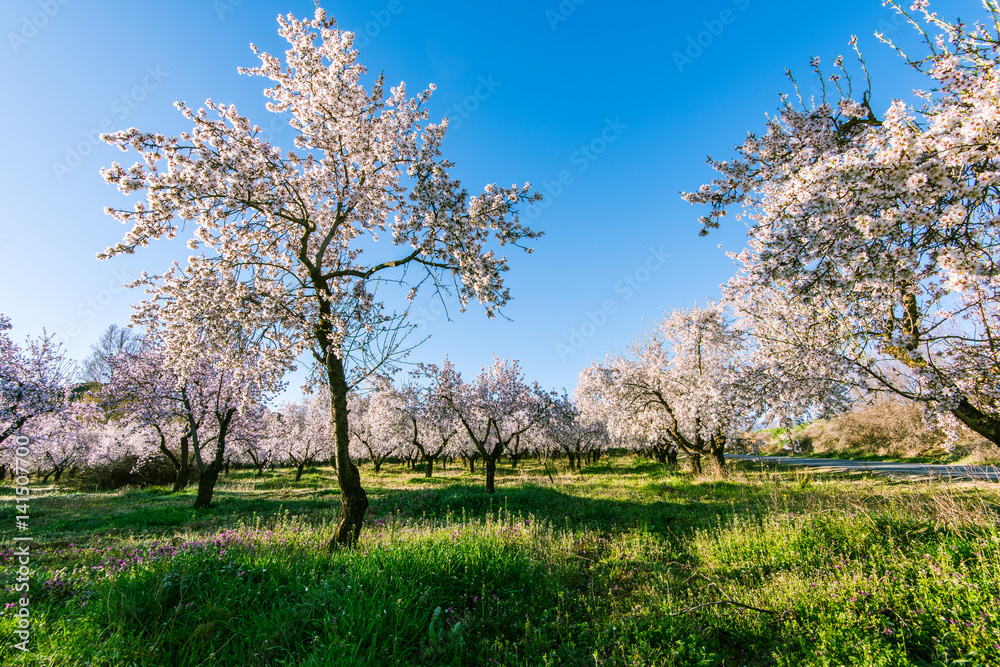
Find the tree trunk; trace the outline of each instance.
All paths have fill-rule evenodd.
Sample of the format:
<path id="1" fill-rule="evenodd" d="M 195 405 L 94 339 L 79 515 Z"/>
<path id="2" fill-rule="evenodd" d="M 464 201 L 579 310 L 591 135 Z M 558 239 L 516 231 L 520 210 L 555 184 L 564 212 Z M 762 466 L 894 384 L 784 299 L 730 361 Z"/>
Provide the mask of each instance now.
<path id="1" fill-rule="evenodd" d="M 678 464 L 678 450 L 674 448 L 667 451 L 666 458 L 667 462 L 671 467 L 676 468 Z"/>
<path id="2" fill-rule="evenodd" d="M 495 492 L 494 482 L 496 469 L 496 458 L 490 457 L 485 457 L 486 483 L 486 489 L 487 493 L 492 494 Z"/>
<path id="3" fill-rule="evenodd" d="M 217 458 L 202 470 L 200 475 L 197 494 L 194 506 L 194 510 L 210 506 L 214 492 L 214 488 L 222 468 L 222 462 Z"/>
<path id="4" fill-rule="evenodd" d="M 159 449 L 167 458 L 175 469 L 175 481 L 171 493 L 176 493 L 179 489 L 177 481 L 180 475 L 183 465 L 173 454 L 166 445 L 166 436 L 158 425 L 153 424 L 159 436 Z M 186 436 L 181 438 L 182 445 L 186 448 Z"/>
<path id="5" fill-rule="evenodd" d="M 973 431 L 987 439 L 995 445 L 1000 447 L 1000 419 L 982 412 L 970 403 L 967 398 L 963 398 L 952 412 L 957 419 Z"/>
<path id="6" fill-rule="evenodd" d="M 329 547 L 331 551 L 338 545 L 351 546 L 357 543 L 362 528 L 363 520 L 369 504 L 367 496 L 361 485 L 359 471 L 351 459 L 349 449 L 348 411 L 347 404 L 348 385 L 342 360 L 332 353 L 332 346 L 325 346 L 328 351 L 326 362 L 330 393 L 338 469 L 338 478 L 341 494 L 340 519 L 336 536 L 332 538 Z"/>
<path id="7" fill-rule="evenodd" d="M 692 472 L 696 474 L 702 474 L 701 458 L 701 454 L 694 452 L 688 452 L 689 456 L 691 460 Z"/>
<path id="8" fill-rule="evenodd" d="M 188 485 L 190 476 L 190 466 L 186 466 L 178 470 L 172 490 L 173 493 L 180 491 Z"/>
<path id="9" fill-rule="evenodd" d="M 177 469 L 175 481 L 172 489 L 172 493 L 176 493 L 188 485 L 190 474 L 189 449 L 189 437 L 185 435 L 180 438 L 180 460 L 176 463 Z"/>
<path id="10" fill-rule="evenodd" d="M 306 462 L 302 461 L 297 465 L 296 470 L 295 482 L 299 482 L 301 479 Z"/>
<path id="11" fill-rule="evenodd" d="M 216 483 L 224 465 L 226 440 L 232 419 L 236 412 L 236 408 L 229 408 L 223 413 L 216 413 L 219 428 L 213 460 L 199 472 L 199 484 L 194 509 L 210 506 Z"/>
<path id="12" fill-rule="evenodd" d="M 434 462 L 434 458 L 429 456 L 424 458 L 426 462 L 425 477 L 431 479 L 433 470 Z"/>
<path id="13" fill-rule="evenodd" d="M 724 471 L 726 466 L 725 455 L 724 457 L 725 447 L 725 440 L 721 440 L 711 448 L 711 453 L 715 460 L 720 470 Z"/>

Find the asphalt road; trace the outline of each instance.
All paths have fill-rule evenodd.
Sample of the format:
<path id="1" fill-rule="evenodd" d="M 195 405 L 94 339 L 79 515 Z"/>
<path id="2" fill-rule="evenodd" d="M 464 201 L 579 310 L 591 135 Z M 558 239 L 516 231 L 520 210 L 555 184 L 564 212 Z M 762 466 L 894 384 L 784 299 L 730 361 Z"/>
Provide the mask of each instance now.
<path id="1" fill-rule="evenodd" d="M 778 456 L 759 456 L 726 454 L 727 459 L 750 461 L 758 461 L 762 463 L 802 466 L 850 471 L 866 471 L 879 474 L 918 476 L 927 477 L 934 476 L 962 480 L 980 480 L 1000 482 L 1000 467 L 992 466 L 956 465 L 905 464 L 901 463 L 796 457 Z"/>

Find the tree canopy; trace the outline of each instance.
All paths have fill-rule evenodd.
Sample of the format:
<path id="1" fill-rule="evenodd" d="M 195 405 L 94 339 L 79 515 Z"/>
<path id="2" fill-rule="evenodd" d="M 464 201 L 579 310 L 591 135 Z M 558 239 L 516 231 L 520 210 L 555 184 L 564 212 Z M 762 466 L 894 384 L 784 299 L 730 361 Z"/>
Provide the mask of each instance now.
<path id="1" fill-rule="evenodd" d="M 925 77 L 929 88 L 918 92 L 915 105 L 896 98 L 881 115 L 872 108 L 871 84 L 857 92 L 842 58 L 836 58 L 828 98 L 808 102 L 788 95 L 762 135 L 749 134 L 732 161 L 708 160 L 721 176 L 684 198 L 712 208 L 702 219 L 703 234 L 716 227 L 731 208 L 749 225 L 748 248 L 732 255 L 740 268 L 724 288 L 724 297 L 754 329 L 762 355 L 779 362 L 785 375 L 805 381 L 831 378 L 861 392 L 886 391 L 923 403 L 940 416 L 948 415 L 995 443 L 1000 444 L 1000 272 L 997 262 L 1000 238 L 997 180 L 1000 175 L 1000 69 L 1000 10 L 987 3 L 984 23 L 946 22 L 917 2 L 911 12 L 890 2 L 923 36 L 925 52 L 917 57 L 902 54 L 909 66 Z"/>

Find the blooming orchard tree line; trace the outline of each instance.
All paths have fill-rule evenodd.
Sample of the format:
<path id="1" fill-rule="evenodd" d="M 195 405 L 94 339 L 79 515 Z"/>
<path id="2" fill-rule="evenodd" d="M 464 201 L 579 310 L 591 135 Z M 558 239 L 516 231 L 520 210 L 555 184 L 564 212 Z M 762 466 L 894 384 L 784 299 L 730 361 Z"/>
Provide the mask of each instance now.
<path id="1" fill-rule="evenodd" d="M 350 424 L 352 455 L 359 459 L 369 458 L 377 473 L 388 458 L 400 452 L 407 439 L 408 426 L 401 411 L 403 406 L 402 397 L 385 381 L 377 383 L 373 391 L 365 395 L 354 395 L 349 401 L 349 411 L 355 415 Z"/>
<path id="2" fill-rule="evenodd" d="M 435 463 L 442 457 L 464 456 L 470 453 L 469 442 L 462 428 L 459 417 L 452 409 L 445 396 L 437 390 L 437 385 L 421 386 L 412 382 L 403 387 L 400 392 L 403 402 L 399 409 L 403 417 L 405 434 L 409 437 L 407 444 L 416 458 L 424 463 L 426 477 L 432 477 Z"/>
<path id="3" fill-rule="evenodd" d="M 609 444 L 607 422 L 592 411 L 586 411 L 577 405 L 564 393 L 552 400 L 548 414 L 541 427 L 542 435 L 548 450 L 566 454 L 570 469 L 581 469 L 585 459 L 606 450 Z"/>
<path id="4" fill-rule="evenodd" d="M 295 481 L 299 481 L 305 468 L 313 464 L 321 457 L 329 458 L 332 453 L 331 421 L 329 410 L 329 397 L 321 392 L 310 398 L 305 398 L 297 403 L 289 403 L 280 407 L 278 411 L 268 411 L 263 431 L 267 434 L 267 441 L 263 446 L 265 460 L 290 462 L 296 471 Z"/>
<path id="5" fill-rule="evenodd" d="M 721 468 L 725 466 L 724 454 L 727 441 L 751 430 L 764 410 L 766 397 L 760 393 L 742 333 L 731 325 L 721 304 L 672 311 L 633 341 L 626 352 L 609 355 L 605 363 L 591 365 L 582 372 L 579 390 L 589 414 L 601 417 L 621 440 L 636 442 L 659 451 L 662 458 L 668 456 L 672 450 L 680 449 L 690 457 L 695 470 L 701 471 L 701 456 L 710 454 Z"/>
<path id="6" fill-rule="evenodd" d="M 495 357 L 468 382 L 448 358 L 400 373 L 402 360 L 411 350 L 407 306 L 421 288 L 458 295 L 463 309 L 474 299 L 493 317 L 512 297 L 504 283 L 507 245 L 530 252 L 525 244 L 541 234 L 521 223 L 518 210 L 539 198 L 528 185 L 488 186 L 473 196 L 450 173 L 453 167 L 440 150 L 449 122 L 431 123 L 426 108 L 433 86 L 410 98 L 403 83 L 386 90 L 382 76 L 370 78 L 358 60 L 353 38 L 318 6 L 313 19 L 279 18 L 280 34 L 290 45 L 283 59 L 255 49 L 261 65 L 240 72 L 268 79 L 268 109 L 295 131 L 292 147 L 277 147 L 233 107 L 207 100 L 202 110 L 176 104 L 193 129 L 176 137 L 130 128 L 104 136 L 109 143 L 140 156 L 133 166 L 112 165 L 102 172 L 131 202 L 106 211 L 129 229 L 101 258 L 134 252 L 156 239 L 186 238 L 192 256 L 132 283 L 146 290 L 130 329 L 110 328 L 77 372 L 48 335 L 19 345 L 9 337 L 10 320 L 0 314 L 0 473 L 7 474 L 15 434 L 31 438 L 34 468 L 45 481 L 83 470 L 97 487 L 118 479 L 167 481 L 177 492 L 197 482 L 195 508 L 210 506 L 216 485 L 233 464 L 262 474 L 276 464 L 294 467 L 297 481 L 312 466 L 331 465 L 341 489 L 339 526 L 331 547 L 356 543 L 369 502 L 357 466 L 366 461 L 377 474 L 388 461 L 420 466 L 427 477 L 454 459 L 483 462 L 486 493 L 495 493 L 501 460 L 566 458 L 571 472 L 610 449 L 635 451 L 674 466 L 682 452 L 699 473 L 705 456 L 722 470 L 732 443 L 765 424 L 805 420 L 848 408 L 853 399 L 885 391 L 919 403 L 952 435 L 970 431 L 1000 445 L 998 225 L 1000 8 L 985 5 L 994 25 L 948 23 L 917 2 L 910 10 L 890 2 L 924 37 L 922 54 L 899 53 L 929 83 L 912 104 L 897 100 L 878 115 L 867 70 L 836 59 L 819 100 L 787 95 L 761 135 L 750 134 L 733 160 L 708 160 L 720 176 L 684 198 L 710 208 L 701 221 L 703 234 L 718 227 L 731 211 L 748 226 L 747 248 L 730 254 L 738 267 L 717 302 L 668 309 L 625 344 L 581 370 L 573 395 L 544 390 L 526 377 L 517 360 Z M 301 401 L 274 406 L 287 372 L 303 362 L 316 369 Z"/>
<path id="7" fill-rule="evenodd" d="M 471 384 L 463 382 L 458 372 L 447 361 L 441 370 L 428 366 L 428 372 L 432 374 L 433 391 L 440 394 L 441 398 L 458 418 L 471 444 L 483 459 L 486 470 L 486 491 L 493 494 L 495 488 L 495 475 L 497 462 L 511 442 L 527 435 L 530 430 L 542 425 L 552 397 L 540 388 L 537 382 L 528 386 L 517 362 L 494 357 L 494 363 L 480 372 Z"/>
<path id="8" fill-rule="evenodd" d="M 196 508 L 209 506 L 219 477 L 232 464 L 255 469 L 260 476 L 271 465 L 292 465 L 299 480 L 307 467 L 330 462 L 339 473 L 328 390 L 324 384 L 298 402 L 269 407 L 260 391 L 243 385 L 251 375 L 235 373 L 227 366 L 204 359 L 198 367 L 182 375 L 164 354 L 164 342 L 153 334 L 132 338 L 130 344 L 109 352 L 105 343 L 117 334 L 114 326 L 100 341 L 78 375 L 82 380 L 92 376 L 90 369 L 100 366 L 103 381 L 63 382 L 41 410 L 13 432 L 32 439 L 34 466 L 44 480 L 59 480 L 68 469 L 117 470 L 119 475 L 138 473 L 157 465 L 160 483 L 167 468 L 175 492 L 197 482 Z M 496 467 L 501 457 L 550 456 L 562 450 L 570 453 L 575 466 L 603 449 L 603 425 L 584 420 L 571 401 L 526 381 L 517 361 L 496 359 L 468 384 L 446 358 L 441 366 L 424 363 L 410 373 L 410 380 L 398 387 L 391 378 L 376 376 L 364 386 L 353 389 L 348 397 L 352 464 L 370 460 L 376 473 L 389 458 L 423 465 L 426 476 L 432 476 L 435 463 L 461 457 L 473 471 L 476 458 L 484 460 L 487 492 L 493 493 Z M 147 479 L 126 475 L 126 481 Z"/>

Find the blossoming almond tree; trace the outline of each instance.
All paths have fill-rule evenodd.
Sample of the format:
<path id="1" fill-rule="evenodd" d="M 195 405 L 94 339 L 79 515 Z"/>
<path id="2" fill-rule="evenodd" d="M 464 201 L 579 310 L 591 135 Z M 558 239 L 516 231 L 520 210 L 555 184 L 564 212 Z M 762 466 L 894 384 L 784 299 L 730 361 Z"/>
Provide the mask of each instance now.
<path id="1" fill-rule="evenodd" d="M 432 477 L 434 464 L 441 456 L 459 452 L 464 433 L 462 425 L 437 386 L 433 382 L 425 385 L 409 383 L 399 391 L 403 398 L 402 413 L 408 421 L 408 434 L 410 438 L 410 444 L 419 454 L 425 465 L 425 477 Z M 412 373 L 415 379 L 421 378 L 421 369 Z M 451 364 L 446 359 L 444 364 Z"/>
<path id="2" fill-rule="evenodd" d="M 157 447 L 163 434 L 151 428 L 134 426 L 126 422 L 117 420 L 105 420 L 97 413 L 88 421 L 87 432 L 83 435 L 87 440 L 89 445 L 86 449 L 85 466 L 92 469 L 107 466 L 121 465 L 126 462 L 131 468 L 130 473 L 138 472 L 155 459 L 160 452 Z"/>
<path id="3" fill-rule="evenodd" d="M 226 458 L 239 466 L 254 468 L 257 477 L 263 477 L 265 468 L 274 465 L 276 452 L 272 449 L 273 443 L 268 440 L 267 420 L 270 413 L 261 403 L 243 414 L 230 436 L 230 455 Z"/>
<path id="4" fill-rule="evenodd" d="M 570 470 L 582 468 L 584 457 L 588 457 L 600 452 L 607 445 L 607 426 L 604 420 L 593 413 L 585 413 L 565 393 L 553 400 L 550 410 L 541 430 L 541 436 L 552 449 L 560 450 L 567 455 Z"/>
<path id="5" fill-rule="evenodd" d="M 45 335 L 37 339 L 27 341 L 27 346 L 23 349 L 10 339 L 8 332 L 11 328 L 10 318 L 0 313 L 0 446 L 11 436 L 18 432 L 33 418 L 57 412 L 67 405 L 69 385 L 72 372 L 53 336 Z"/>
<path id="6" fill-rule="evenodd" d="M 298 402 L 285 404 L 276 412 L 269 412 L 266 418 L 268 447 L 271 459 L 290 463 L 296 468 L 295 481 L 299 481 L 305 468 L 311 465 L 322 455 L 328 453 L 330 438 L 329 398 L 320 392 L 313 396 L 304 398 Z"/>
<path id="7" fill-rule="evenodd" d="M 145 200 L 131 209 L 107 209 L 113 217 L 132 227 L 122 241 L 101 256 L 128 253 L 156 238 L 174 238 L 188 220 L 194 224 L 189 246 L 202 252 L 150 282 L 153 299 L 165 304 L 187 292 L 205 276 L 212 276 L 219 288 L 188 298 L 185 308 L 159 314 L 180 357 L 208 344 L 226 350 L 229 330 L 237 329 L 267 354 L 255 367 L 271 366 L 278 374 L 303 352 L 310 349 L 324 371 L 330 390 L 341 498 L 339 530 L 331 545 L 355 543 L 369 502 L 349 454 L 347 395 L 352 385 L 389 363 L 402 349 L 403 316 L 380 302 L 379 287 L 411 287 L 410 298 L 421 283 L 457 289 L 463 308 L 473 299 L 481 301 L 490 317 L 510 299 L 502 277 L 508 263 L 492 246 L 515 245 L 539 235 L 519 222 L 518 205 L 537 200 L 528 186 L 487 186 L 482 194 L 473 197 L 448 173 L 452 166 L 439 150 L 448 122 L 429 123 L 425 105 L 434 86 L 410 99 L 402 83 L 386 92 L 382 76 L 366 89 L 351 32 L 341 31 L 319 6 L 312 20 L 279 17 L 280 33 L 290 44 L 283 60 L 254 48 L 262 64 L 240 72 L 270 79 L 268 110 L 286 117 L 295 134 L 293 151 L 272 146 L 236 108 L 211 102 L 197 112 L 178 102 L 178 108 L 195 127 L 177 138 L 130 129 L 105 136 L 111 144 L 140 153 L 143 161 L 128 168 L 114 163 L 103 174 L 124 193 L 145 191 Z"/>
<path id="8" fill-rule="evenodd" d="M 451 409 L 463 427 L 471 445 L 483 457 L 486 470 L 486 492 L 492 494 L 495 490 L 495 474 L 497 462 L 511 442 L 541 425 L 547 414 L 554 395 L 542 390 L 537 383 L 527 384 L 518 362 L 494 357 L 493 365 L 483 368 L 471 384 L 465 382 L 447 359 L 441 369 L 431 364 L 420 367 L 431 380 L 431 387 Z"/>
<path id="9" fill-rule="evenodd" d="M 162 354 L 146 341 L 132 350 L 120 350 L 109 354 L 103 365 L 106 380 L 98 394 L 100 403 L 104 411 L 108 433 L 121 429 L 156 435 L 153 439 L 155 451 L 165 457 L 171 464 L 176 474 L 173 487 L 175 493 L 187 486 L 192 469 L 190 456 L 191 424 L 196 431 L 201 423 L 201 415 L 189 419 L 185 416 L 183 400 L 184 388 L 178 386 L 179 378 L 165 366 Z M 172 446 L 175 441 L 179 444 L 176 449 Z M 118 442 L 113 436 L 109 442 Z"/>
<path id="10" fill-rule="evenodd" d="M 169 459 L 177 472 L 175 490 L 185 486 L 189 472 L 187 445 L 199 474 L 198 491 L 194 505 L 196 509 L 210 505 L 218 477 L 225 466 L 227 439 L 240 430 L 242 421 L 257 423 L 256 411 L 260 410 L 262 392 L 249 371 L 235 372 L 230 368 L 203 358 L 184 374 L 175 373 L 167 362 L 164 347 L 149 336 L 140 352 L 125 352 L 111 357 L 109 364 L 111 380 L 102 390 L 104 408 L 123 423 L 137 429 L 149 429 L 156 433 L 159 452 Z M 174 456 L 167 445 L 168 434 L 180 432 L 180 457 Z M 170 427 L 178 421 L 183 425 L 179 431 Z"/>
<path id="11" fill-rule="evenodd" d="M 363 396 L 354 391 L 349 398 L 349 411 L 354 416 L 350 423 L 351 455 L 357 460 L 370 459 L 377 474 L 380 470 L 382 465 L 390 457 L 399 454 L 409 441 L 407 420 L 402 412 L 403 398 L 396 392 L 388 381 L 380 378 L 372 389 Z"/>
<path id="12" fill-rule="evenodd" d="M 858 96 L 839 57 L 830 84 L 837 102 L 795 103 L 788 97 L 762 136 L 749 135 L 733 161 L 709 161 L 722 176 L 685 197 L 689 202 L 711 205 L 702 234 L 715 227 L 730 208 L 739 208 L 750 227 L 748 247 L 734 256 L 740 269 L 725 288 L 726 297 L 754 329 L 761 353 L 803 383 L 825 377 L 840 380 L 853 390 L 890 392 L 923 403 L 940 416 L 947 415 L 1000 446 L 1000 201 L 997 190 L 1000 168 L 1000 6 L 984 1 L 984 24 L 950 23 L 929 12 L 922 0 L 909 10 L 890 2 L 923 36 L 926 52 L 918 57 L 904 56 L 909 65 L 928 79 L 929 91 L 917 91 L 918 108 L 898 99 L 880 116 L 871 107 L 870 86 Z"/>
<path id="13" fill-rule="evenodd" d="M 31 439 L 32 467 L 45 484 L 51 475 L 54 482 L 59 482 L 63 474 L 70 468 L 87 462 L 92 442 L 96 439 L 88 422 L 89 411 L 71 406 L 66 409 L 41 415 L 30 421 L 23 432 Z"/>
<path id="14" fill-rule="evenodd" d="M 241 431 L 240 422 L 248 419 L 257 424 L 255 413 L 260 407 L 262 396 L 259 387 L 249 380 L 245 374 L 236 373 L 225 367 L 221 368 L 206 361 L 185 377 L 179 389 L 179 410 L 186 419 L 195 464 L 199 472 L 198 488 L 194 508 L 208 507 L 211 503 L 218 477 L 226 466 L 228 438 Z M 205 425 L 203 432 L 198 429 L 196 423 Z"/>
<path id="15" fill-rule="evenodd" d="M 626 379 L 636 372 L 636 364 L 622 354 L 607 358 L 604 364 L 593 363 L 581 371 L 575 393 L 585 414 L 595 416 L 604 423 L 610 437 L 625 448 L 642 453 L 650 453 L 661 463 L 675 464 L 678 444 L 671 430 L 675 427 L 668 412 L 659 408 L 660 400 L 643 400 L 639 397 L 629 395 L 625 385 Z M 689 454 L 695 471 L 700 469 L 701 451 Z M 637 377 L 628 383 L 634 388 L 639 384 Z M 643 392 L 651 394 L 657 390 L 654 385 Z"/>
<path id="16" fill-rule="evenodd" d="M 677 447 L 664 433 L 666 429 L 665 414 L 652 410 L 630 410 L 618 402 L 614 392 L 609 390 L 609 377 L 604 366 L 594 363 L 580 371 L 573 395 L 574 406 L 579 412 L 579 417 L 583 422 L 602 425 L 607 439 L 607 447 L 621 448 L 645 454 L 652 454 L 661 462 L 675 464 Z"/>
<path id="17" fill-rule="evenodd" d="M 651 427 L 688 455 L 695 471 L 701 472 L 701 456 L 710 454 L 721 468 L 725 465 L 724 453 L 727 441 L 753 426 L 764 407 L 752 384 L 752 373 L 744 366 L 745 350 L 743 333 L 731 326 L 721 304 L 670 311 L 659 324 L 634 340 L 627 353 L 611 355 L 604 365 L 593 365 L 583 372 L 581 382 L 592 393 L 598 394 L 605 404 L 627 414 L 618 423 L 635 421 L 641 431 Z"/>

